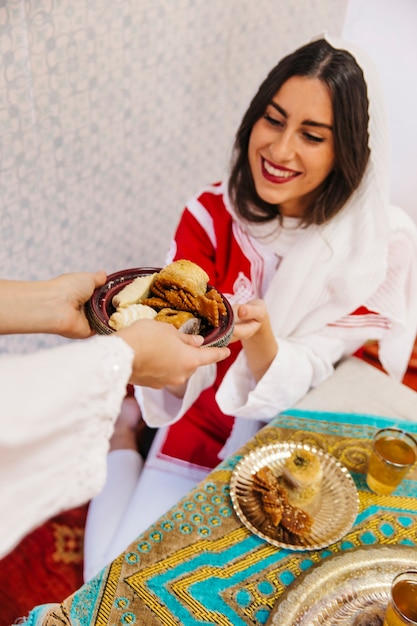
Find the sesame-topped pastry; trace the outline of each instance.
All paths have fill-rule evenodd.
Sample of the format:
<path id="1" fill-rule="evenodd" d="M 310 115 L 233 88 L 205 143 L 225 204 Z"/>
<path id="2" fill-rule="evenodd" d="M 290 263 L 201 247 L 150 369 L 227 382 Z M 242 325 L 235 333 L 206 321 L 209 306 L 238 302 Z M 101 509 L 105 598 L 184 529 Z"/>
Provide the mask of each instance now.
<path id="1" fill-rule="evenodd" d="M 286 505 L 283 510 L 281 521 L 282 526 L 294 534 L 301 537 L 308 535 L 311 529 L 313 521 L 310 515 L 305 511 L 297 507 L 290 505 Z"/>

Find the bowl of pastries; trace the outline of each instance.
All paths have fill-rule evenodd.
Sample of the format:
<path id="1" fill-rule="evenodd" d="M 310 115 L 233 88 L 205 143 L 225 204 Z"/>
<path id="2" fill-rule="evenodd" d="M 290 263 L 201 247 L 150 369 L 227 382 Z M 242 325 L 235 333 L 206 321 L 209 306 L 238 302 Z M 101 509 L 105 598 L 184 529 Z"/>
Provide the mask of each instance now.
<path id="1" fill-rule="evenodd" d="M 192 334 L 201 334 L 204 338 L 204 346 L 227 346 L 233 333 L 234 323 L 233 311 L 229 302 L 219 291 L 209 284 L 209 278 L 206 272 L 198 265 L 188 260 L 180 259 L 162 268 L 148 267 L 126 269 L 109 275 L 105 284 L 96 289 L 85 307 L 86 315 L 92 329 L 98 334 L 109 334 L 126 327 L 140 319 L 149 319 L 172 324 L 181 332 Z"/>

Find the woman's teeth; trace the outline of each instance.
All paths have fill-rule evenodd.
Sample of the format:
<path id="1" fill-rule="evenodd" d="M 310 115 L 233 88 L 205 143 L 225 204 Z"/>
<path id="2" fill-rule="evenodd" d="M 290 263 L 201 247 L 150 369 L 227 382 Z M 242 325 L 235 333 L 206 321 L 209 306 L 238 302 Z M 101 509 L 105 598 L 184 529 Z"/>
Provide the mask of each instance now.
<path id="1" fill-rule="evenodd" d="M 283 178 L 289 178 L 294 176 L 296 172 L 292 172 L 284 170 L 279 169 L 273 166 L 268 162 L 264 160 L 264 167 L 267 172 L 272 175 L 276 177 Z"/>

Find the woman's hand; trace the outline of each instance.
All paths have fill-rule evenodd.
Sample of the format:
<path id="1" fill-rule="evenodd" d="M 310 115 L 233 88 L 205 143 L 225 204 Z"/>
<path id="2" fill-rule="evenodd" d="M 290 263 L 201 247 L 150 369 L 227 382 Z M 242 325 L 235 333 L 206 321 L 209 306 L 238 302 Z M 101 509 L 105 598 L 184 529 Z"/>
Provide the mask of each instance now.
<path id="1" fill-rule="evenodd" d="M 244 304 L 236 305 L 233 306 L 235 321 L 234 329 L 231 341 L 242 341 L 251 339 L 255 334 L 261 330 L 263 324 L 269 320 L 267 309 L 264 301 L 260 299 L 255 299 Z"/>
<path id="2" fill-rule="evenodd" d="M 244 304 L 234 306 L 235 324 L 232 341 L 240 340 L 244 349 L 249 366 L 256 381 L 260 380 L 270 366 L 276 355 L 278 350 L 278 345 L 273 333 L 268 312 L 264 301 L 260 299 L 255 299 Z"/>

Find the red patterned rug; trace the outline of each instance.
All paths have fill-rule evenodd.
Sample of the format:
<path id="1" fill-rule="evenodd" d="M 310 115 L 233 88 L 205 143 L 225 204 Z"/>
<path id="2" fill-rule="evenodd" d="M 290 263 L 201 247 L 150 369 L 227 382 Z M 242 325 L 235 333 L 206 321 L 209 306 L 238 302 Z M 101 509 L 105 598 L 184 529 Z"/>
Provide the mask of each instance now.
<path id="1" fill-rule="evenodd" d="M 19 619 L 26 616 L 33 607 L 43 603 L 60 602 L 83 584 L 82 572 L 83 566 L 83 539 L 87 505 L 60 514 L 32 532 L 8 555 L 0 561 L 0 626 L 9 626 Z"/>

